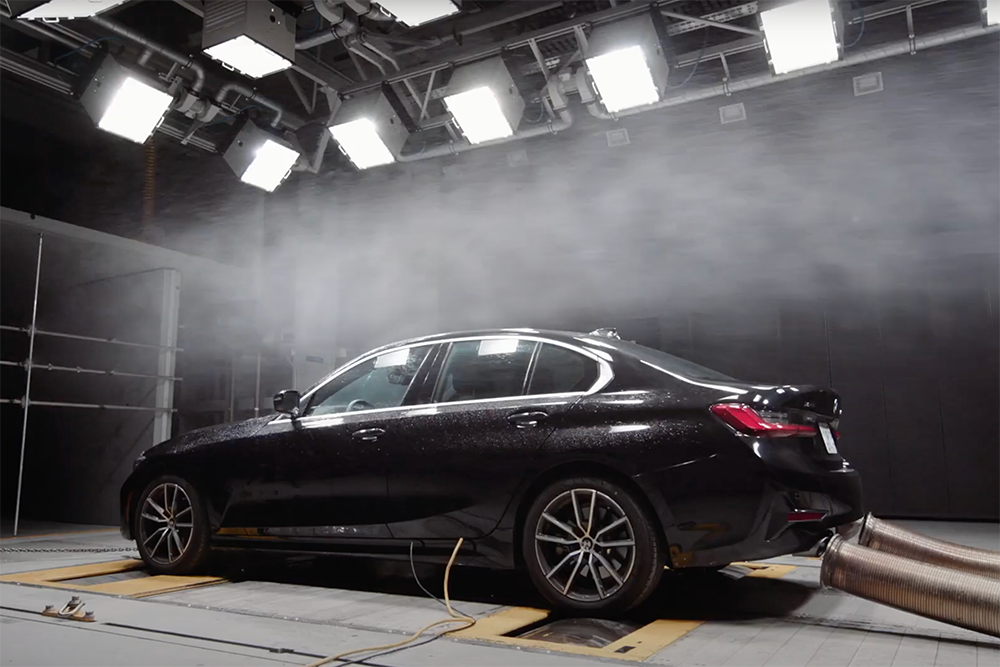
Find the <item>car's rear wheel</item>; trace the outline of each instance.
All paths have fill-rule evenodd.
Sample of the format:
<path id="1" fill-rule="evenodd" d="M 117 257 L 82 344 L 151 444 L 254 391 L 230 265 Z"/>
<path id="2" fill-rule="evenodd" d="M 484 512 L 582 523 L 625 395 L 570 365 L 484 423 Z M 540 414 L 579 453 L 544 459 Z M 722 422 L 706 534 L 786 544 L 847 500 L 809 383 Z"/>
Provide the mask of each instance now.
<path id="1" fill-rule="evenodd" d="M 523 528 L 522 545 L 524 561 L 535 586 L 550 603 L 562 610 L 576 613 L 611 614 L 624 612 L 643 602 L 657 586 L 662 575 L 664 558 L 657 531 L 640 501 L 629 491 L 606 479 L 588 476 L 564 479 L 551 484 L 535 498 L 527 514 Z"/>
<path id="2" fill-rule="evenodd" d="M 136 507 L 133 532 L 140 555 L 151 571 L 160 574 L 183 575 L 197 570 L 204 565 L 210 554 L 210 530 L 206 508 L 196 489 L 187 481 L 177 476 L 167 475 L 158 477 L 148 484 L 140 496 Z"/>

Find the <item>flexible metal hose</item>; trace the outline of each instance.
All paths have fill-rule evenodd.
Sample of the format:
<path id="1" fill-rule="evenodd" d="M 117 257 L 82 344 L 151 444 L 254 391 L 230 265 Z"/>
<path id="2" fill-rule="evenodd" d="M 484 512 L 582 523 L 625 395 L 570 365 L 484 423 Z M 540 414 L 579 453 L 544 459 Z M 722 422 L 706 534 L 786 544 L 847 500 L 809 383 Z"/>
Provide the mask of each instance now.
<path id="1" fill-rule="evenodd" d="M 1000 637 L 1000 580 L 954 570 L 851 544 L 839 536 L 834 536 L 827 546 L 822 558 L 821 581 L 824 585 L 885 605 L 964 628 Z"/>
<path id="2" fill-rule="evenodd" d="M 928 537 L 908 530 L 868 514 L 865 518 L 859 536 L 859 544 L 884 552 L 931 564 L 938 565 L 1000 580 L 1000 552 L 961 545 Z"/>
<path id="3" fill-rule="evenodd" d="M 145 162 L 143 202 L 143 224 L 147 225 L 151 223 L 154 216 L 155 208 L 155 185 L 156 157 L 155 140 L 151 136 L 144 146 L 145 156 Z"/>

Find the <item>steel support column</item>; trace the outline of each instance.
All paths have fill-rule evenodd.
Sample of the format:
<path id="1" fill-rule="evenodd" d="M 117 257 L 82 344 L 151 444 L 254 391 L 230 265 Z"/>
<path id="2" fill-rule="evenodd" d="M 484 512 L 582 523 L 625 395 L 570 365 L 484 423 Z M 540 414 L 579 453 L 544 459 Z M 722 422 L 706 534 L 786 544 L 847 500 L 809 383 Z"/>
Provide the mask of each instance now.
<path id="1" fill-rule="evenodd" d="M 154 445 L 171 438 L 172 422 L 172 415 L 170 411 L 173 407 L 174 391 L 174 379 L 176 366 L 180 292 L 181 286 L 181 273 L 175 269 L 162 269 L 161 306 L 158 363 L 157 374 L 161 377 L 156 380 L 155 406 L 158 410 L 154 417 L 153 440 Z"/>
<path id="2" fill-rule="evenodd" d="M 37 312 L 41 265 L 44 236 L 39 234 L 32 312 L 31 326 L 29 333 L 29 351 L 26 366 L 26 381 L 25 394 L 23 402 L 23 419 L 21 440 L 16 503 L 13 534 L 17 537 L 18 531 L 22 492 L 23 475 L 26 439 L 28 424 L 28 416 L 30 405 L 30 393 L 32 374 L 35 333 L 37 322 Z"/>

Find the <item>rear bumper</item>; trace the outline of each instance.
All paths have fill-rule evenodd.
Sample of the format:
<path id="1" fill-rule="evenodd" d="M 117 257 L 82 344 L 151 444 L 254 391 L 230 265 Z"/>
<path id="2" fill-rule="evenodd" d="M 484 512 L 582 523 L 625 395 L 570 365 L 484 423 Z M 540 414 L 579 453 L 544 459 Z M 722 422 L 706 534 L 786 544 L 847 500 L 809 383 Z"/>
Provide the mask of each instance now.
<path id="1" fill-rule="evenodd" d="M 659 511 L 669 546 L 672 568 L 710 567 L 742 561 L 758 560 L 808 551 L 839 528 L 850 526 L 864 515 L 862 486 L 859 473 L 847 467 L 833 471 L 815 469 L 809 472 L 764 466 L 763 470 L 747 471 L 747 475 L 760 477 L 761 484 L 756 493 L 724 499 L 706 497 L 687 504 L 681 516 L 670 517 Z M 656 475 L 642 475 L 646 484 Z M 803 516 L 811 520 L 798 521 Z"/>

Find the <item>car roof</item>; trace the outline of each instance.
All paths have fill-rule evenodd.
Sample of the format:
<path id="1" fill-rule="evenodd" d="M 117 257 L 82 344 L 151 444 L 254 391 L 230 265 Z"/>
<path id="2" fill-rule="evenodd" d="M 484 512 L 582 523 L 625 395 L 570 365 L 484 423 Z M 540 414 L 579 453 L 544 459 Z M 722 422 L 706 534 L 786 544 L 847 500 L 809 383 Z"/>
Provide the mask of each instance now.
<path id="1" fill-rule="evenodd" d="M 510 328 L 486 329 L 458 331 L 434 334 L 390 343 L 369 351 L 367 354 L 381 350 L 402 346 L 409 346 L 462 337 L 478 338 L 479 337 L 513 335 L 522 335 L 537 336 L 562 342 L 580 344 L 576 337 L 591 335 L 586 333 L 521 327 L 522 328 Z"/>

